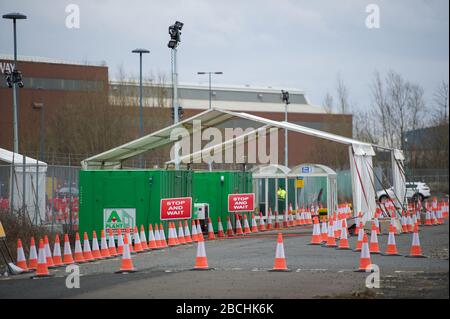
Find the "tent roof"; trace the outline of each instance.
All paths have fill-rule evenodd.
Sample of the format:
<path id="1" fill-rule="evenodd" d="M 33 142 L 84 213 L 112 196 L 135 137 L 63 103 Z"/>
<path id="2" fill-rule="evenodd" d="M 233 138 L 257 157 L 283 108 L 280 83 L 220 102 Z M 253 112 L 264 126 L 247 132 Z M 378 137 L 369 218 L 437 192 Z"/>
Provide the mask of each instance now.
<path id="1" fill-rule="evenodd" d="M 254 167 L 250 170 L 252 173 L 253 178 L 279 178 L 290 177 L 290 174 L 291 170 L 287 167 L 283 165 L 273 164 L 268 164 L 270 165 L 262 164 L 264 165 L 259 165 Z"/>
<path id="2" fill-rule="evenodd" d="M 23 164 L 23 155 L 6 150 L 7 149 L 0 148 L 0 161 L 5 162 L 9 164 L 13 163 L 18 166 L 22 166 Z M 43 166 L 47 167 L 47 163 L 28 157 L 25 156 L 25 165 L 35 167 L 36 165 Z"/>
<path id="3" fill-rule="evenodd" d="M 291 173 L 291 174 L 299 176 L 324 175 L 336 175 L 336 172 L 329 167 L 321 164 L 316 164 L 304 163 L 306 164 L 301 164 L 296 166 L 292 168 Z M 303 170 L 307 167 L 313 168 L 311 169 L 313 170 L 307 172 Z"/>
<path id="4" fill-rule="evenodd" d="M 186 128 L 191 135 L 193 132 L 193 120 L 201 120 L 201 129 L 203 130 L 209 127 L 217 126 L 224 122 L 233 118 L 237 118 L 249 120 L 267 128 L 280 128 L 345 144 L 350 145 L 359 145 L 365 148 L 372 149 L 372 145 L 349 138 L 299 125 L 293 123 L 276 121 L 250 114 L 241 112 L 233 112 L 215 108 L 202 112 L 194 116 L 150 134 L 117 147 L 86 159 L 82 161 L 82 167 L 87 168 L 94 166 L 118 166 L 122 161 L 145 152 L 175 142 L 169 138 L 173 130 L 177 128 Z"/>

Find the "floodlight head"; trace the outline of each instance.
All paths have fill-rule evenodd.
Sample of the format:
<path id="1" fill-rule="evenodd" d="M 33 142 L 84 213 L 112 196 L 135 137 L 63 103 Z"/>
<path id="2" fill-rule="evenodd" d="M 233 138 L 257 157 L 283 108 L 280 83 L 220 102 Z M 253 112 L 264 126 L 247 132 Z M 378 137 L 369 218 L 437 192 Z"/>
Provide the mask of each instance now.
<path id="1" fill-rule="evenodd" d="M 281 97 L 282 101 L 286 103 L 286 104 L 290 104 L 289 99 L 289 92 L 287 91 L 281 90 Z"/>
<path id="2" fill-rule="evenodd" d="M 150 51 L 146 49 L 141 48 L 137 48 L 137 49 L 132 50 L 132 53 L 139 53 L 141 54 L 146 53 L 150 53 Z"/>
<path id="3" fill-rule="evenodd" d="M 3 15 L 2 17 L 5 19 L 19 20 L 20 19 L 27 19 L 27 16 L 23 14 L 15 12 L 16 13 L 11 13 Z"/>
<path id="4" fill-rule="evenodd" d="M 176 40 L 172 40 L 172 38 L 168 43 L 168 47 L 172 49 L 175 49 L 177 47 L 178 43 Z"/>
<path id="5" fill-rule="evenodd" d="M 176 26 L 178 30 L 181 30 L 183 27 L 184 25 L 185 24 L 179 21 L 176 21 L 175 24 L 175 28 Z"/>

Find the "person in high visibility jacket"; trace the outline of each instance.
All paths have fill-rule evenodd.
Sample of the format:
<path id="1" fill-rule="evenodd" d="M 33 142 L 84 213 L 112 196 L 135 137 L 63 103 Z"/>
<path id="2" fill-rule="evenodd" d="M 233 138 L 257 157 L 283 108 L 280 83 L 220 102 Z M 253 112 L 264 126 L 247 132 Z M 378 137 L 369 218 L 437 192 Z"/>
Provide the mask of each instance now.
<path id="1" fill-rule="evenodd" d="M 278 209 L 280 214 L 282 214 L 284 212 L 286 205 L 285 207 L 286 191 L 281 187 L 279 187 L 277 191 L 278 203 Z"/>

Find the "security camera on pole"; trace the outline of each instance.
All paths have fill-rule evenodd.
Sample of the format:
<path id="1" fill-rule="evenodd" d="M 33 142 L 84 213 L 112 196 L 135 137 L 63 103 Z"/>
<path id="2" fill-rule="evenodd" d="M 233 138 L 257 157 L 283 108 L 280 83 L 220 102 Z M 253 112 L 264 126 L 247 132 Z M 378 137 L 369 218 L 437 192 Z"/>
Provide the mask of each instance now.
<path id="1" fill-rule="evenodd" d="M 175 24 L 171 25 L 168 30 L 170 37 L 168 44 L 168 46 L 171 50 L 172 59 L 171 60 L 172 75 L 173 95 L 172 100 L 173 116 L 174 124 L 178 123 L 179 119 L 179 115 L 180 110 L 178 102 L 177 86 L 178 84 L 177 61 L 177 47 L 180 41 L 181 31 L 184 24 L 182 22 L 176 21 Z M 178 171 L 179 167 L 179 144 L 177 141 L 175 144 L 175 167 Z"/>

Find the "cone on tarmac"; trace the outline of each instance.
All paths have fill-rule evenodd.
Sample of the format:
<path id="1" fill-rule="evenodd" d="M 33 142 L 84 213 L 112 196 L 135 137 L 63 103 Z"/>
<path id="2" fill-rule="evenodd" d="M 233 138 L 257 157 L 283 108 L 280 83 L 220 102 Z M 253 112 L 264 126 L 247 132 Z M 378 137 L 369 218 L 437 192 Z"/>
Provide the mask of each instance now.
<path id="1" fill-rule="evenodd" d="M 111 256 L 109 250 L 108 243 L 107 245 L 107 240 L 105 234 L 105 230 L 102 229 L 101 232 L 101 249 L 100 251 L 102 258 L 110 258 Z"/>
<path id="2" fill-rule="evenodd" d="M 153 227 L 151 223 L 149 226 L 149 237 L 148 248 L 151 249 L 157 249 L 158 247 L 157 242 L 155 238 L 155 233 L 153 231 Z"/>
<path id="3" fill-rule="evenodd" d="M 96 233 L 95 229 L 93 232 L 92 247 L 92 255 L 94 259 L 98 260 L 103 258 L 101 254 Z"/>
<path id="4" fill-rule="evenodd" d="M 364 235 L 365 233 L 364 227 L 362 222 L 360 221 L 358 229 L 358 236 L 356 249 L 353 251 L 360 251 L 362 248 Z"/>
<path id="5" fill-rule="evenodd" d="M 428 258 L 422 254 L 422 250 L 421 248 L 419 236 L 419 231 L 418 226 L 417 224 L 414 228 L 414 230 L 412 240 L 412 245 L 411 247 L 409 256 L 405 256 L 407 257 L 424 258 Z"/>
<path id="6" fill-rule="evenodd" d="M 243 235 L 243 232 L 241 223 L 239 215 L 236 214 L 236 235 Z"/>
<path id="7" fill-rule="evenodd" d="M 88 237 L 87 232 L 84 232 L 84 243 L 83 252 L 83 256 L 86 261 L 93 261 L 94 259 L 91 249 Z"/>
<path id="8" fill-rule="evenodd" d="M 386 255 L 399 256 L 396 244 L 395 237 L 395 227 L 391 224 L 389 227 L 388 244 L 384 255 Z"/>
<path id="9" fill-rule="evenodd" d="M 364 231 L 362 249 L 361 247 L 361 252 L 359 264 L 359 269 L 356 271 L 365 272 L 367 268 L 371 265 L 371 260 L 369 247 L 367 235 Z"/>
<path id="10" fill-rule="evenodd" d="M 118 231 L 117 240 L 117 251 L 118 255 L 122 255 L 123 251 L 124 241 L 124 237 L 122 233 L 122 231 L 119 227 Z"/>
<path id="11" fill-rule="evenodd" d="M 189 229 L 188 221 L 186 219 L 184 222 L 184 230 L 185 240 L 187 244 L 189 244 L 193 242 Z"/>
<path id="12" fill-rule="evenodd" d="M 276 229 L 280 229 L 281 227 L 280 228 L 279 218 L 278 218 L 279 216 L 277 211 L 275 211 L 275 212 L 274 216 L 275 214 L 274 228 Z"/>
<path id="13" fill-rule="evenodd" d="M 136 253 L 140 253 L 144 251 L 143 250 L 142 244 L 140 238 L 140 234 L 139 234 L 137 226 L 135 226 L 133 231 L 134 243 L 134 249 Z"/>
<path id="14" fill-rule="evenodd" d="M 320 231 L 320 225 L 317 217 L 314 217 L 314 221 L 312 237 L 310 243 L 308 244 L 313 245 L 321 245 L 322 243 L 322 237 Z"/>
<path id="15" fill-rule="evenodd" d="M 38 263 L 36 273 L 34 277 L 32 278 L 46 277 L 50 276 L 50 275 L 47 264 L 45 247 L 44 242 L 42 239 L 39 242 L 39 246 Z"/>
<path id="16" fill-rule="evenodd" d="M 244 215 L 244 234 L 250 234 L 251 232 L 250 227 L 248 221 L 247 215 L 245 213 Z"/>
<path id="17" fill-rule="evenodd" d="M 431 213 L 428 209 L 426 212 L 425 226 L 432 226 L 433 224 L 432 220 Z"/>
<path id="18" fill-rule="evenodd" d="M 284 272 L 290 271 L 287 267 L 286 262 L 282 233 L 278 233 L 277 243 L 275 256 L 274 265 L 274 267 L 269 271 Z"/>
<path id="19" fill-rule="evenodd" d="M 54 244 L 53 257 L 54 266 L 62 266 L 63 264 L 63 262 L 61 254 L 61 250 L 59 234 L 56 234 L 55 240 Z"/>
<path id="20" fill-rule="evenodd" d="M 172 223 L 170 222 L 169 222 L 168 239 L 168 246 L 172 247 L 173 246 L 177 246 L 178 244 L 175 238 L 174 232 L 176 232 L 175 228 L 174 228 Z"/>
<path id="21" fill-rule="evenodd" d="M 141 223 L 140 232 L 140 239 L 141 245 L 143 250 L 149 250 L 149 248 L 147 242 L 146 234 L 145 233 L 145 229 L 143 225 Z"/>
<path id="22" fill-rule="evenodd" d="M 160 249 L 164 248 L 160 237 L 160 233 L 159 229 L 158 224 L 155 224 L 155 228 L 154 233 L 155 241 L 158 249 Z"/>
<path id="23" fill-rule="evenodd" d="M 269 230 L 273 229 L 272 221 L 271 212 L 270 210 L 269 210 L 267 218 L 267 230 Z"/>
<path id="24" fill-rule="evenodd" d="M 178 232 L 178 239 L 180 244 L 186 244 L 185 233 L 184 235 L 183 225 L 181 221 L 179 221 Z"/>
<path id="25" fill-rule="evenodd" d="M 333 221 L 331 218 L 328 227 L 328 234 L 327 238 L 326 247 L 337 247 L 336 241 L 334 233 L 334 226 Z"/>
<path id="26" fill-rule="evenodd" d="M 266 229 L 265 223 L 263 217 L 262 212 L 260 212 L 259 217 L 260 215 L 259 224 L 259 231 L 265 231 Z"/>
<path id="27" fill-rule="evenodd" d="M 44 238 L 44 246 L 46 259 L 47 265 L 47 267 L 54 267 L 54 264 L 50 248 L 49 240 L 47 235 L 45 235 Z"/>
<path id="28" fill-rule="evenodd" d="M 118 255 L 116 248 L 115 240 L 114 237 L 112 229 L 110 227 L 108 235 L 108 245 L 109 253 L 111 257 L 114 257 Z"/>
<path id="29" fill-rule="evenodd" d="M 30 271 L 27 265 L 27 264 L 23 247 L 21 239 L 18 239 L 17 244 L 17 259 L 16 266 L 20 267 L 24 272 Z"/>
<path id="30" fill-rule="evenodd" d="M 193 269 L 191 270 L 209 270 L 212 268 L 209 268 L 206 253 L 203 236 L 201 235 L 199 238 L 198 242 L 197 247 L 196 261 Z"/>
<path id="31" fill-rule="evenodd" d="M 136 272 L 137 270 L 134 266 L 132 261 L 130 249 L 131 244 L 128 241 L 128 236 L 124 236 L 124 241 L 122 257 L 120 270 L 115 273 L 125 273 Z"/>
<path id="32" fill-rule="evenodd" d="M 258 228 L 256 221 L 255 216 L 256 215 L 252 214 L 252 221 L 251 232 L 257 232 L 259 231 Z"/>
<path id="33" fill-rule="evenodd" d="M 328 228 L 327 224 L 326 219 L 325 217 L 322 218 L 321 229 L 321 238 L 322 242 L 326 242 L 328 237 Z"/>
<path id="34" fill-rule="evenodd" d="M 230 237 L 234 236 L 233 228 L 231 223 L 231 219 L 230 216 L 227 216 L 227 236 Z"/>
<path id="35" fill-rule="evenodd" d="M 375 221 L 373 221 L 372 225 L 370 241 L 369 248 L 371 254 L 380 254 L 379 246 L 378 244 L 377 227 Z"/>
<path id="36" fill-rule="evenodd" d="M 68 234 L 65 234 L 64 237 L 64 248 L 63 261 L 65 265 L 73 264 L 74 262 L 71 249 L 69 238 Z"/>
<path id="37" fill-rule="evenodd" d="M 160 237 L 161 247 L 164 248 L 168 247 L 165 235 L 164 228 L 162 223 L 160 223 L 160 227 L 159 231 Z"/>
<path id="38" fill-rule="evenodd" d="M 87 261 L 84 258 L 79 234 L 77 231 L 76 236 L 75 242 L 74 261 L 77 263 L 83 263 Z"/>
<path id="39" fill-rule="evenodd" d="M 209 218 L 208 216 L 208 240 L 213 240 L 217 239 L 215 237 L 213 226 L 211 220 L 210 216 Z"/>
<path id="40" fill-rule="evenodd" d="M 342 230 L 340 236 L 340 238 L 339 245 L 337 249 L 342 250 L 349 250 L 350 248 L 348 240 L 348 234 L 346 226 L 346 220 L 344 219 L 341 220 Z"/>
<path id="41" fill-rule="evenodd" d="M 194 218 L 191 223 L 192 235 L 192 240 L 193 242 L 197 242 L 198 240 L 197 228 L 195 222 Z"/>
<path id="42" fill-rule="evenodd" d="M 34 270 L 37 268 L 38 262 L 38 258 L 35 241 L 34 237 L 31 237 L 30 248 L 29 258 L 28 263 L 29 269 Z"/>
<path id="43" fill-rule="evenodd" d="M 223 227 L 220 216 L 218 218 L 218 230 L 217 237 L 220 238 L 225 238 L 225 234 L 223 228 Z"/>

